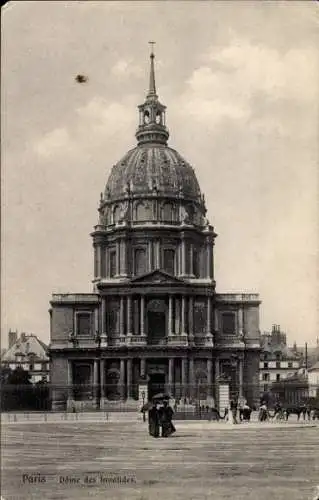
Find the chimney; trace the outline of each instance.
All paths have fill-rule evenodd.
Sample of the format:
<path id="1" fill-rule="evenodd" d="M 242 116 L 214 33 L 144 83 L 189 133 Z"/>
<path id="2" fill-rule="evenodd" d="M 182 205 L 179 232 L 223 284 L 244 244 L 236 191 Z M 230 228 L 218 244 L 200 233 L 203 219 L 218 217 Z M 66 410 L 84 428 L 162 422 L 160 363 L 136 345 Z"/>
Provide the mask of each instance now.
<path id="1" fill-rule="evenodd" d="M 10 328 L 8 335 L 8 347 L 9 349 L 16 343 L 18 335 L 17 336 L 17 331 L 11 331 L 11 329 Z"/>
<path id="2" fill-rule="evenodd" d="M 26 335 L 23 331 L 20 336 L 20 338 L 21 342 L 25 342 L 26 338 Z"/>

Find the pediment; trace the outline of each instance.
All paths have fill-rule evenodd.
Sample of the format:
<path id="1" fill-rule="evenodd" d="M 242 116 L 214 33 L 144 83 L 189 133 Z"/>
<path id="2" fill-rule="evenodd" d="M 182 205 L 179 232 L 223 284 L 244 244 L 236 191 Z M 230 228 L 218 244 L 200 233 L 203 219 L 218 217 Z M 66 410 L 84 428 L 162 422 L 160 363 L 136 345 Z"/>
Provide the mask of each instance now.
<path id="1" fill-rule="evenodd" d="M 130 281 L 135 284 L 145 283 L 158 284 L 156 283 L 167 284 L 171 284 L 173 283 L 180 284 L 184 283 L 184 281 L 170 274 L 160 270 L 156 270 L 151 272 L 135 278 Z"/>

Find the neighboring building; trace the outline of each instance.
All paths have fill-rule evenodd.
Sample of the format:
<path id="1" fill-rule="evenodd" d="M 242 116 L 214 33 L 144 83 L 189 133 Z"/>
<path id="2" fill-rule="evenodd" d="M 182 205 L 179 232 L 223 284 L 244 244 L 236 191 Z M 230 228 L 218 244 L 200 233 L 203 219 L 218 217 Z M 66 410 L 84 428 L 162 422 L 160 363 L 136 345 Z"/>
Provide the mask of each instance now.
<path id="1" fill-rule="evenodd" d="M 319 362 L 318 360 L 315 364 L 308 369 L 308 376 L 309 392 L 309 396 L 312 397 L 319 397 Z"/>
<path id="2" fill-rule="evenodd" d="M 61 409 L 74 404 L 90 407 L 103 407 L 106 400 L 138 399 L 140 384 L 147 384 L 147 394 L 149 398 L 157 392 L 167 391 L 184 400 L 216 396 L 216 385 L 221 376 L 229 378 L 231 392 L 246 396 L 251 405 L 259 400 L 259 365 L 260 351 L 259 308 L 260 302 L 258 294 L 231 293 L 219 294 L 215 291 L 213 247 L 216 236 L 214 229 L 207 220 L 205 203 L 194 170 L 179 153 L 167 145 L 169 133 L 165 123 L 165 107 L 159 102 L 155 86 L 154 57 L 151 53 L 150 87 L 144 104 L 139 106 L 139 124 L 136 135 L 138 145 L 131 150 L 113 167 L 100 201 L 99 220 L 92 233 L 94 252 L 94 293 L 72 294 L 53 294 L 51 302 L 51 339 L 50 348 L 53 409 Z"/>
<path id="3" fill-rule="evenodd" d="M 292 406 L 301 404 L 307 401 L 309 394 L 309 385 L 307 372 L 303 367 L 293 374 L 288 376 L 284 379 L 274 382 L 271 386 L 270 391 L 274 399 L 275 400 L 279 400 L 283 404 Z"/>
<path id="4" fill-rule="evenodd" d="M 302 365 L 303 359 L 302 353 L 297 351 L 296 347 L 290 349 L 287 344 L 286 334 L 281 331 L 279 325 L 273 325 L 272 332 L 270 333 L 265 333 L 261 335 L 261 344 L 262 350 L 260 356 L 260 390 L 261 394 L 266 393 L 274 382 L 279 382 L 289 377 L 293 376 L 300 367 Z"/>
<path id="5" fill-rule="evenodd" d="M 8 342 L 9 347 L 1 359 L 1 365 L 8 367 L 13 370 L 20 367 L 29 372 L 31 382 L 35 383 L 44 380 L 49 381 L 49 367 L 48 346 L 41 341 L 36 335 L 21 333 L 20 337 L 18 337 L 18 333 L 9 331 Z"/>

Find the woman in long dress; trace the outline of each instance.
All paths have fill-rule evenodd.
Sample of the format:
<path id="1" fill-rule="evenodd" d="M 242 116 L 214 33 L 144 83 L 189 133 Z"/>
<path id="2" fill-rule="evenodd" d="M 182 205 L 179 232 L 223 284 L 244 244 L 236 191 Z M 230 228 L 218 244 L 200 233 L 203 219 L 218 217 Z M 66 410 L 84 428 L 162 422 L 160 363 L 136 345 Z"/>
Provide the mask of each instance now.
<path id="1" fill-rule="evenodd" d="M 149 434 L 153 437 L 158 438 L 160 434 L 160 430 L 159 413 L 156 403 L 153 403 L 153 404 L 148 413 L 148 418 Z"/>

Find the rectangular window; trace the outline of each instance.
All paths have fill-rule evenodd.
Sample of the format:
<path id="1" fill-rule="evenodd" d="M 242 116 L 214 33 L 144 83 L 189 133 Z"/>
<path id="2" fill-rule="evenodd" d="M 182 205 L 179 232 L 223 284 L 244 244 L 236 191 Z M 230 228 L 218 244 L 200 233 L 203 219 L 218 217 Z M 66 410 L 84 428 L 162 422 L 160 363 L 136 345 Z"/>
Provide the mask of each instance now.
<path id="1" fill-rule="evenodd" d="M 276 381 L 280 381 L 280 374 L 276 374 Z"/>
<path id="2" fill-rule="evenodd" d="M 263 381 L 269 381 L 269 373 L 263 373 Z"/>
<path id="3" fill-rule="evenodd" d="M 277 369 L 281 367 L 281 365 L 280 361 L 276 361 L 276 367 Z"/>
<path id="4" fill-rule="evenodd" d="M 293 368 L 293 362 L 289 361 L 288 364 L 288 368 Z"/>
<path id="5" fill-rule="evenodd" d="M 268 392 L 268 386 L 266 383 L 264 386 L 264 392 Z"/>
<path id="6" fill-rule="evenodd" d="M 109 254 L 109 271 L 110 277 L 114 277 L 116 274 L 116 252 L 115 250 L 111 250 Z"/>
<path id="7" fill-rule="evenodd" d="M 222 313 L 222 332 L 225 334 L 234 334 L 235 332 L 235 313 L 231 312 L 224 312 L 226 313 Z"/>
<path id="8" fill-rule="evenodd" d="M 264 362 L 264 368 L 266 368 L 267 370 L 268 366 L 268 362 Z"/>
<path id="9" fill-rule="evenodd" d="M 175 273 L 175 251 L 172 249 L 164 249 L 163 254 L 163 270 L 169 274 L 174 275 Z"/>
<path id="10" fill-rule="evenodd" d="M 90 336 L 91 334 L 91 314 L 87 312 L 76 313 L 76 332 L 77 336 Z"/>

